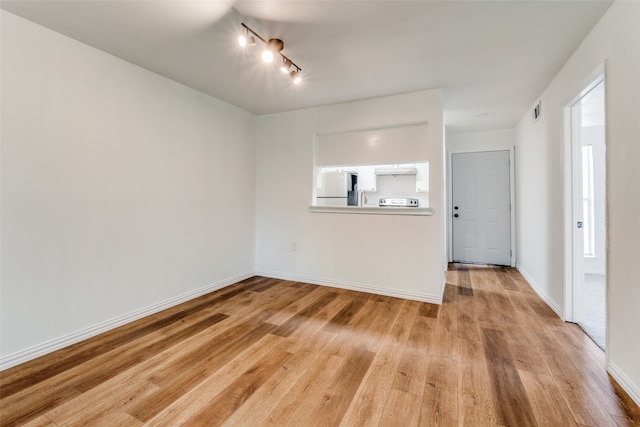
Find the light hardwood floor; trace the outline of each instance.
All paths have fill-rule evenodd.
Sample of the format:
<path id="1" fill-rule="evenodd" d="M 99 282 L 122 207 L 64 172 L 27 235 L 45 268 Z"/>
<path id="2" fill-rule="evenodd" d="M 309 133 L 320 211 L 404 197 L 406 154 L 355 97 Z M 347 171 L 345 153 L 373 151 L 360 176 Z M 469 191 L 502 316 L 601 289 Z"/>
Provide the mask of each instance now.
<path id="1" fill-rule="evenodd" d="M 39 426 L 132 426 L 217 425 L 240 426 L 535 426 L 640 426 L 640 410 L 604 371 L 604 354 L 577 326 L 562 322 L 531 289 L 517 271 L 509 268 L 451 265 L 442 306 L 307 284 L 255 277 L 46 356 L 0 373 L 0 424 Z"/>

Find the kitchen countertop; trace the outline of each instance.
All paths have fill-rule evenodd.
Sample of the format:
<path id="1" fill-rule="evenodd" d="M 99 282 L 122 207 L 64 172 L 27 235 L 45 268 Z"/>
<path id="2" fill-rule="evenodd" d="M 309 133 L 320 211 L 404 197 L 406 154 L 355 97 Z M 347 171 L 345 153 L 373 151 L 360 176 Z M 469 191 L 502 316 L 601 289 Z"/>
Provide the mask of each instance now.
<path id="1" fill-rule="evenodd" d="M 434 211 L 432 208 L 420 207 L 393 207 L 365 206 L 312 206 L 309 207 L 310 212 L 319 213 L 335 213 L 358 214 L 396 215 L 430 216 L 434 215 Z"/>

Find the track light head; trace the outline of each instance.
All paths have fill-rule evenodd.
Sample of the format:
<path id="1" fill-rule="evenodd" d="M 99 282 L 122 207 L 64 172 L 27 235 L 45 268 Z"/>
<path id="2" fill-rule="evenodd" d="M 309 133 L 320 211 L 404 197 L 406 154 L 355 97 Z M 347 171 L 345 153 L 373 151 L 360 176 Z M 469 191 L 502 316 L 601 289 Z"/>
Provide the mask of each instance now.
<path id="1" fill-rule="evenodd" d="M 280 69 L 283 73 L 288 74 L 289 72 L 290 67 L 292 66 L 292 61 L 285 57 L 283 57 L 283 62 Z"/>
<path id="2" fill-rule="evenodd" d="M 293 83 L 297 85 L 298 84 L 301 82 L 300 70 L 299 69 L 295 69 L 297 70 L 291 71 L 290 76 L 293 81 Z"/>
<path id="3" fill-rule="evenodd" d="M 270 63 L 273 61 L 274 57 L 272 50 L 266 49 L 262 52 L 262 60 L 266 63 Z"/>
<path id="4" fill-rule="evenodd" d="M 249 46 L 255 46 L 256 43 L 255 38 L 253 35 L 249 35 L 250 30 L 249 29 L 249 28 L 245 26 L 245 34 L 240 36 L 239 35 L 238 41 L 239 45 L 244 48 L 248 45 Z"/>

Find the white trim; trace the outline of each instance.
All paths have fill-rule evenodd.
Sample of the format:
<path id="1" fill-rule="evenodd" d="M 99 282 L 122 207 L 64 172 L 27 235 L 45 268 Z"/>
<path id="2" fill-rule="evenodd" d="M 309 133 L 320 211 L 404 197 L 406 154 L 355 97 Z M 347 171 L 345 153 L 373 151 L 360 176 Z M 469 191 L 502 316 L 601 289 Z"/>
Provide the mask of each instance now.
<path id="1" fill-rule="evenodd" d="M 614 363 L 610 361 L 607 364 L 607 371 L 615 380 L 625 391 L 631 398 L 636 404 L 640 406 L 640 387 L 636 386 L 632 380 L 625 374 L 623 370 Z"/>
<path id="2" fill-rule="evenodd" d="M 434 212 L 433 208 L 407 207 L 393 207 L 343 206 L 319 206 L 313 205 L 309 207 L 309 211 L 315 213 L 329 213 L 352 214 L 366 214 L 389 215 L 401 215 L 424 216 L 433 216 Z"/>
<path id="3" fill-rule="evenodd" d="M 564 133 L 563 187 L 563 201 L 564 267 L 564 309 L 566 316 L 564 320 L 570 322 L 574 320 L 574 294 L 573 289 L 574 267 L 574 260 L 573 255 L 574 245 L 573 240 L 574 236 L 573 231 L 573 191 L 572 186 L 573 182 L 572 135 L 573 132 L 571 106 L 567 105 L 563 109 Z"/>
<path id="4" fill-rule="evenodd" d="M 516 264 L 516 268 L 522 275 L 527 281 L 532 288 L 540 297 L 560 318 L 560 319 L 565 320 L 560 306 L 549 296 L 548 296 L 529 274 L 524 270 L 520 264 Z"/>
<path id="5" fill-rule="evenodd" d="M 510 267 L 516 267 L 516 214 L 515 191 L 515 145 L 512 146 L 503 148 L 497 147 L 458 148 L 447 149 L 446 153 L 447 159 L 447 168 L 446 175 L 448 179 L 446 191 L 449 201 L 453 200 L 453 181 L 452 158 L 453 154 L 478 153 L 488 152 L 509 151 L 509 160 L 510 214 L 510 249 L 511 253 L 510 260 Z M 451 203 L 446 208 L 446 224 L 447 234 L 446 242 L 449 247 L 444 256 L 448 257 L 449 262 L 453 262 L 453 229 Z"/>
<path id="6" fill-rule="evenodd" d="M 429 128 L 429 124 L 428 120 L 405 122 L 383 125 L 385 126 L 379 126 L 360 128 L 355 128 L 333 130 L 322 132 L 318 132 L 313 135 L 313 152 L 312 161 L 313 161 L 311 170 L 312 176 L 312 190 L 310 204 L 313 206 L 316 201 L 317 195 L 317 172 L 319 167 L 323 167 L 317 165 L 318 152 L 318 138 L 323 135 L 327 135 L 343 133 L 347 133 L 364 132 L 396 128 L 425 125 Z M 411 161 L 401 162 L 402 163 L 415 163 L 415 159 Z M 444 134 L 444 123 L 443 125 L 443 136 Z"/>
<path id="7" fill-rule="evenodd" d="M 4 370 L 84 340 L 131 322 L 217 290 L 246 279 L 255 276 L 255 272 L 247 272 L 213 283 L 201 288 L 131 312 L 66 335 L 48 341 L 8 355 L 0 358 L 0 371 Z"/>
<path id="8" fill-rule="evenodd" d="M 582 251 L 578 244 L 574 226 L 577 220 L 574 212 L 575 208 L 575 202 L 573 198 L 573 187 L 574 175 L 573 164 L 575 160 L 573 146 L 574 142 L 573 133 L 574 133 L 572 116 L 573 112 L 573 106 L 600 83 L 605 82 L 605 105 L 606 103 L 606 60 L 586 77 L 580 86 L 580 90 L 578 94 L 564 103 L 563 112 L 564 132 L 563 187 L 564 268 L 564 303 L 565 321 L 573 322 L 578 319 L 579 301 L 578 290 L 574 289 L 574 282 L 579 275 L 578 270 L 582 273 L 583 266 L 579 264 L 578 258 L 574 256 L 574 252 L 582 255 Z M 605 166 L 606 193 L 605 208 L 608 212 L 608 167 Z M 605 232 L 608 240 L 608 216 L 605 212 Z M 607 137 L 605 133 L 605 147 L 607 144 Z M 605 120 L 605 129 L 609 128 Z M 606 116 L 606 104 L 605 106 L 605 118 Z M 605 354 L 608 360 L 608 353 Z"/>
<path id="9" fill-rule="evenodd" d="M 307 276 L 298 275 L 280 272 L 260 270 L 256 272 L 256 276 L 262 276 L 276 279 L 302 282 L 316 285 L 333 287 L 369 293 L 425 302 L 436 304 L 442 304 L 442 296 L 426 294 L 420 293 L 380 287 L 365 284 L 322 278 L 318 278 Z"/>

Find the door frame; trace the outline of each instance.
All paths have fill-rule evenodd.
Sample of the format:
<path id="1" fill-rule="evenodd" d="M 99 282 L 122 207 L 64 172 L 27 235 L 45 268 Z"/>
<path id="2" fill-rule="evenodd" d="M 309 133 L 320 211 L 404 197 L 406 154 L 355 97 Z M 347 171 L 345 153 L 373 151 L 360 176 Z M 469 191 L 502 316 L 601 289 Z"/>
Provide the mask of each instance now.
<path id="1" fill-rule="evenodd" d="M 446 204 L 447 222 L 447 254 L 449 263 L 453 261 L 453 223 L 452 219 L 453 213 L 452 207 L 453 195 L 453 177 L 452 158 L 453 154 L 493 152 L 498 151 L 509 151 L 509 157 L 510 193 L 509 197 L 510 203 L 510 243 L 511 249 L 510 266 L 515 268 L 516 262 L 516 231 L 515 220 L 516 216 L 515 207 L 515 146 L 509 147 L 494 147 L 485 149 L 479 148 L 465 148 L 447 149 L 447 196 L 448 200 Z"/>
<path id="2" fill-rule="evenodd" d="M 577 232 L 576 221 L 581 220 L 578 216 L 579 209 L 577 205 L 576 191 L 582 190 L 575 188 L 574 175 L 578 172 L 574 166 L 578 160 L 577 153 L 573 136 L 575 123 L 573 119 L 573 106 L 602 82 L 604 83 L 605 101 L 605 235 L 606 260 L 605 275 L 607 278 L 609 261 L 608 250 L 609 229 L 608 224 L 608 197 L 609 175 L 606 154 L 606 149 L 608 138 L 608 129 L 606 115 L 607 108 L 606 93 L 606 81 L 605 64 L 602 64 L 588 76 L 577 95 L 567 102 L 563 108 L 564 130 L 564 169 L 563 173 L 564 249 L 564 305 L 563 320 L 567 322 L 573 322 L 577 321 L 580 308 L 580 294 L 575 285 L 577 279 L 583 272 L 583 264 L 580 260 L 583 253 L 582 236 Z M 608 313 L 605 320 L 607 324 L 604 329 L 608 331 Z M 608 332 L 606 338 L 606 347 L 608 347 Z M 604 356 L 608 358 L 607 351 Z"/>

